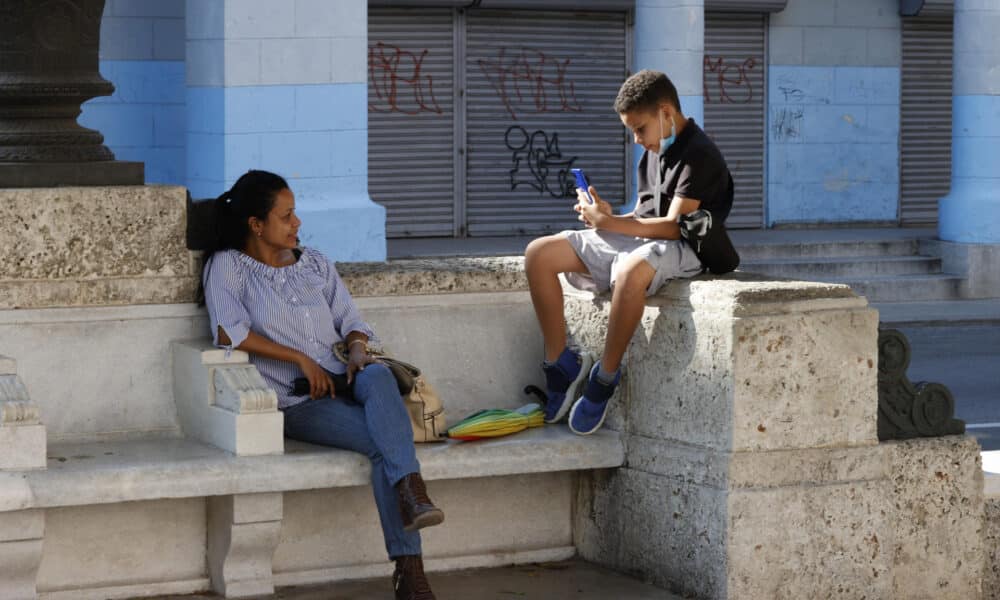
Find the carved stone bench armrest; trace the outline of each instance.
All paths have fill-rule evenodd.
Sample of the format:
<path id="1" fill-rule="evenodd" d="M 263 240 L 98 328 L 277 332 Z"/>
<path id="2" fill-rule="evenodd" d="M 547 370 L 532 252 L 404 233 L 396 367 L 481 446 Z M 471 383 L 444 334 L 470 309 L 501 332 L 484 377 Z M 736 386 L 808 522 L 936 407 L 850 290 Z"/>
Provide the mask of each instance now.
<path id="1" fill-rule="evenodd" d="M 4 448 L 4 452 L 0 455 L 0 470 L 42 469 L 46 467 L 46 431 L 42 423 L 39 409 L 30 399 L 27 389 L 16 373 L 16 361 L 7 357 L 0 356 L 0 447 Z"/>
<path id="2" fill-rule="evenodd" d="M 174 396 L 182 429 L 187 436 L 240 455 L 283 454 L 283 415 L 277 410 L 277 395 L 266 383 L 255 367 L 249 363 L 247 354 L 239 351 L 228 352 L 213 347 L 208 340 L 173 342 Z"/>

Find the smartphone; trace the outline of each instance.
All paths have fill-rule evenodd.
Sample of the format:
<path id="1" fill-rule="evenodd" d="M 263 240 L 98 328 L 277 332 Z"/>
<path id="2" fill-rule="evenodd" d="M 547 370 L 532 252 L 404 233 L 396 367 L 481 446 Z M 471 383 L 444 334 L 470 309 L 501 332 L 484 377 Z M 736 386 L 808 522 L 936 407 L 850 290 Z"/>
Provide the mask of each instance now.
<path id="1" fill-rule="evenodd" d="M 574 168 L 571 171 L 576 179 L 576 188 L 582 188 L 585 192 L 590 204 L 595 203 L 589 191 L 590 184 L 587 177 L 582 169 Z"/>

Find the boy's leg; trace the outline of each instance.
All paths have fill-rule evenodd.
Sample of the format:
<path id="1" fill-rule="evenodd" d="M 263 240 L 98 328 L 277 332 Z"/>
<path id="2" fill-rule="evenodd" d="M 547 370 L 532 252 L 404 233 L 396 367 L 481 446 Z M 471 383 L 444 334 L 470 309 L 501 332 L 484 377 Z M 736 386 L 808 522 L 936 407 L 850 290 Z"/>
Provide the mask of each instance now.
<path id="1" fill-rule="evenodd" d="M 590 373 L 583 396 L 573 404 L 569 418 L 570 429 L 576 433 L 586 435 L 596 432 L 602 425 L 606 416 L 608 404 L 620 380 L 620 366 L 623 355 L 640 320 L 645 306 L 646 293 L 656 274 L 655 268 L 641 255 L 630 255 L 621 265 L 616 275 L 604 353 L 600 361 L 596 363 Z"/>
<path id="2" fill-rule="evenodd" d="M 556 423 L 565 416 L 586 380 L 592 360 L 588 353 L 578 353 L 568 348 L 564 310 L 563 293 L 557 274 L 568 272 L 589 273 L 588 269 L 578 256 L 572 245 L 562 234 L 535 239 L 527 248 L 525 266 L 533 303 L 543 336 L 545 360 L 541 366 L 546 378 L 546 393 L 547 399 L 544 409 L 544 420 L 548 423 Z"/>
<path id="3" fill-rule="evenodd" d="M 600 364 L 605 373 L 613 373 L 619 369 L 625 351 L 643 314 L 647 291 L 656 274 L 655 268 L 642 256 L 632 255 L 624 261 L 617 276 L 613 292 L 605 348 Z"/>
<path id="4" fill-rule="evenodd" d="M 570 243 L 561 235 L 557 234 L 536 239 L 529 244 L 525 252 L 525 268 L 533 304 L 540 326 L 544 341 L 545 361 L 556 361 L 566 345 L 566 329 L 562 288 L 558 278 L 559 273 L 571 272 L 588 273 L 587 269 Z"/>

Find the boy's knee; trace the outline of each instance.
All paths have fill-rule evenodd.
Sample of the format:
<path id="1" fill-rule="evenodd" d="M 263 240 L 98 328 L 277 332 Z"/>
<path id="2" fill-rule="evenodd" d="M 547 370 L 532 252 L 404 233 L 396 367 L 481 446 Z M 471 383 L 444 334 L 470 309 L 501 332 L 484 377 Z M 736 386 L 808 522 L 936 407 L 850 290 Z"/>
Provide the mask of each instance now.
<path id="1" fill-rule="evenodd" d="M 542 261 L 547 250 L 551 245 L 555 236 L 547 236 L 533 239 L 525 249 L 525 268 L 530 269 L 536 266 L 541 259 Z"/>
<path id="2" fill-rule="evenodd" d="M 647 288 L 651 284 L 656 272 L 654 268 L 644 259 L 630 260 L 621 266 L 616 277 L 615 287 L 632 292 L 640 291 L 644 293 Z"/>

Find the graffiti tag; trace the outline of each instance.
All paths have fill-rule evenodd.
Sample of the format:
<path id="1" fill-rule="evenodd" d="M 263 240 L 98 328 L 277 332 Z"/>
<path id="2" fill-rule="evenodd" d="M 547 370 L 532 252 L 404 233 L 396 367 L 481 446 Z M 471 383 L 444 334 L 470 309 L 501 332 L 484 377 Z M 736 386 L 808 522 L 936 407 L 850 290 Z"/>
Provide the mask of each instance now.
<path id="1" fill-rule="evenodd" d="M 530 134 L 521 126 L 513 125 L 505 132 L 505 142 L 508 149 L 512 151 L 512 160 L 513 166 L 510 170 L 511 191 L 516 190 L 520 184 L 526 183 L 542 194 L 547 193 L 553 198 L 576 197 L 575 181 L 570 172 L 576 157 L 564 158 L 559 147 L 558 133 L 553 133 L 551 139 L 545 131 L 537 130 Z M 555 176 L 554 181 L 549 178 Z"/>
<path id="2" fill-rule="evenodd" d="M 737 64 L 730 62 L 724 57 L 716 57 L 705 55 L 704 60 L 703 81 L 705 104 L 713 102 L 724 103 L 744 104 L 752 102 L 754 97 L 754 89 L 748 74 L 757 64 L 753 57 L 749 57 Z M 714 101 L 709 89 L 712 78 L 717 81 L 718 94 Z M 710 74 L 715 76 L 710 78 Z"/>
<path id="3" fill-rule="evenodd" d="M 583 109 L 576 97 L 574 85 L 567 76 L 570 59 L 561 60 L 551 57 L 540 51 L 526 48 L 508 52 L 508 48 L 501 48 L 495 60 L 483 59 L 478 60 L 479 67 L 486 76 L 512 118 L 517 121 L 518 113 L 579 112 Z"/>
<path id="4" fill-rule="evenodd" d="M 423 73 L 423 63 L 429 52 L 426 48 L 418 54 L 403 49 L 399 47 L 378 42 L 369 48 L 369 79 L 372 91 L 369 97 L 369 112 L 379 112 L 386 113 L 397 112 L 409 115 L 415 115 L 425 112 L 441 114 L 442 110 L 435 99 L 433 76 Z"/>

